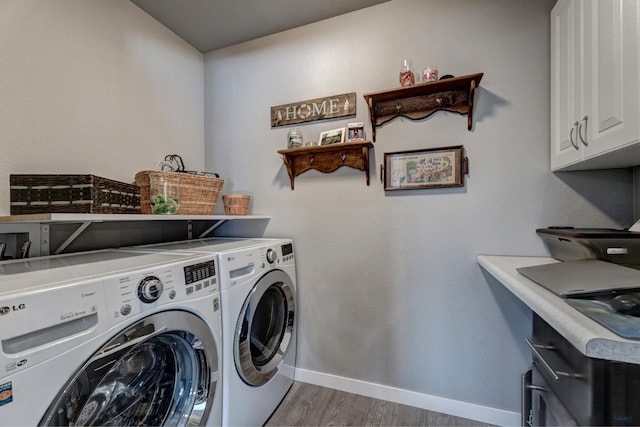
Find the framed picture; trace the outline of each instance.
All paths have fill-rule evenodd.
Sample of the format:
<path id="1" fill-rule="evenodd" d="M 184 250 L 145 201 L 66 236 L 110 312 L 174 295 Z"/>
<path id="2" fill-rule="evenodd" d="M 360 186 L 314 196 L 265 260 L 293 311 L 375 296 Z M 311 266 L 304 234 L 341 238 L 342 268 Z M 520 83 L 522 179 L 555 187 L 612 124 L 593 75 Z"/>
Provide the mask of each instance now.
<path id="1" fill-rule="evenodd" d="M 384 154 L 383 177 L 385 190 L 401 190 L 448 187 L 459 187 L 464 186 L 465 163 L 464 152 L 464 147 L 460 145 L 430 149 L 406 151 Z"/>
<path id="2" fill-rule="evenodd" d="M 361 141 L 365 140 L 364 123 L 361 122 L 357 123 L 349 123 L 347 127 L 347 142 Z"/>
<path id="3" fill-rule="evenodd" d="M 345 140 L 345 128 L 339 128 L 333 130 L 322 132 L 320 134 L 319 145 L 326 145 L 338 143 L 343 143 Z"/>

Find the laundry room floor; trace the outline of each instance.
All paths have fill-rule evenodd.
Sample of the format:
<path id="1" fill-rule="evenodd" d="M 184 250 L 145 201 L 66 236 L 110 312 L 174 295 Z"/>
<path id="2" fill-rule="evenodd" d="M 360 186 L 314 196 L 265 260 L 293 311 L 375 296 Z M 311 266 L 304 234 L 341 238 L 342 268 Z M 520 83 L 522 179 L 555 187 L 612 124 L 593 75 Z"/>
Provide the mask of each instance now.
<path id="1" fill-rule="evenodd" d="M 283 401 L 265 425 L 273 427 L 280 426 L 419 426 L 468 427 L 475 426 L 490 427 L 488 424 L 382 400 L 300 382 L 295 382 Z"/>

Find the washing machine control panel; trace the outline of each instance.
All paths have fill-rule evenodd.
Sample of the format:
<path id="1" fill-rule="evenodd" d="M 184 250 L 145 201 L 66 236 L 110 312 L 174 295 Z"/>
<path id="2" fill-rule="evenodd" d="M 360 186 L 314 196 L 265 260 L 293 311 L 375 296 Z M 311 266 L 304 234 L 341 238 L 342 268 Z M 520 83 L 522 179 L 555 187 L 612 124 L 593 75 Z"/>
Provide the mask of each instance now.
<path id="1" fill-rule="evenodd" d="M 184 271 L 185 279 L 187 285 L 206 279 L 215 278 L 216 274 L 215 268 L 215 264 L 213 260 L 208 261 L 184 267 Z"/>
<path id="2" fill-rule="evenodd" d="M 154 276 L 147 276 L 142 279 L 138 285 L 138 297 L 142 302 L 147 303 L 151 303 L 157 301 L 160 297 L 164 289 L 162 281 L 158 277 Z"/>
<path id="3" fill-rule="evenodd" d="M 266 258 L 269 263 L 272 264 L 276 261 L 277 257 L 277 252 L 272 249 L 268 249 L 266 253 Z"/>
<path id="4" fill-rule="evenodd" d="M 216 255 L 195 261 L 177 262 L 167 265 L 115 276 L 106 280 L 105 287 L 107 291 L 107 313 L 112 322 L 117 323 L 125 319 L 166 304 L 177 303 L 214 294 L 219 292 L 219 285 L 217 277 Z"/>

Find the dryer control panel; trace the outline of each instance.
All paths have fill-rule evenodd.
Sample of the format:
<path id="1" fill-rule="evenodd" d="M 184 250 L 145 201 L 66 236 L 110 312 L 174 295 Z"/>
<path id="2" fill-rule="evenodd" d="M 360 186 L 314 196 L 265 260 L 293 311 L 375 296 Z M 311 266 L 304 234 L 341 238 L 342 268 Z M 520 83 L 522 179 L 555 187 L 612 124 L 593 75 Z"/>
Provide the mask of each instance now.
<path id="1" fill-rule="evenodd" d="M 273 269 L 294 268 L 295 264 L 293 242 L 287 238 L 282 240 L 273 242 L 264 242 L 264 245 L 253 246 L 244 249 L 232 250 L 220 253 L 219 275 L 223 278 L 221 281 L 221 290 L 224 291 L 247 281 L 254 280 L 255 276 L 260 276 Z"/>
<path id="2" fill-rule="evenodd" d="M 280 247 L 283 259 L 285 262 L 293 260 L 294 256 L 293 251 L 293 243 L 288 243 L 282 244 Z"/>

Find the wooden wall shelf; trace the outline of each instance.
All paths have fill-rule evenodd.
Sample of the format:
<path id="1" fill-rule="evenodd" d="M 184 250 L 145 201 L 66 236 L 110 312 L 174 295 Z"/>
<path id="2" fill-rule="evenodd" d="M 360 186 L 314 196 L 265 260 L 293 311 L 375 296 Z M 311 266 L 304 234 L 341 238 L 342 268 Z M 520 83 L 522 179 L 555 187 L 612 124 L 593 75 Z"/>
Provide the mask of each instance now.
<path id="1" fill-rule="evenodd" d="M 279 150 L 278 153 L 282 155 L 290 180 L 291 189 L 294 190 L 294 178 L 307 170 L 314 169 L 324 173 L 329 173 L 334 171 L 343 166 L 348 166 L 365 172 L 367 186 L 370 182 L 369 173 L 369 149 L 374 145 L 369 141 L 362 141 L 360 142 L 351 142 L 291 149 Z"/>
<path id="2" fill-rule="evenodd" d="M 400 116 L 415 120 L 423 119 L 440 110 L 455 112 L 464 115 L 468 115 L 467 126 L 471 131 L 473 120 L 473 107 L 475 90 L 479 85 L 483 72 L 469 75 L 387 90 L 363 94 L 369 108 L 372 127 L 372 136 L 374 143 L 376 136 L 376 128 Z"/>

